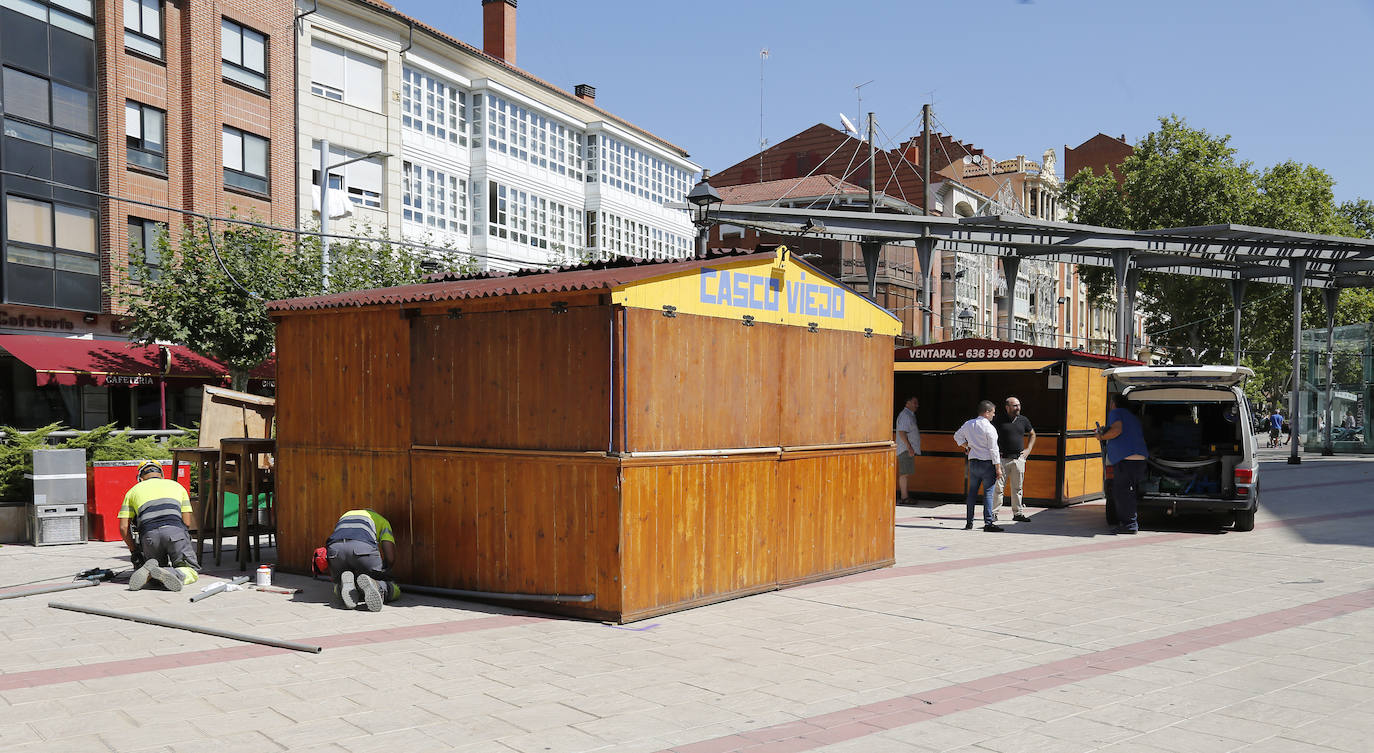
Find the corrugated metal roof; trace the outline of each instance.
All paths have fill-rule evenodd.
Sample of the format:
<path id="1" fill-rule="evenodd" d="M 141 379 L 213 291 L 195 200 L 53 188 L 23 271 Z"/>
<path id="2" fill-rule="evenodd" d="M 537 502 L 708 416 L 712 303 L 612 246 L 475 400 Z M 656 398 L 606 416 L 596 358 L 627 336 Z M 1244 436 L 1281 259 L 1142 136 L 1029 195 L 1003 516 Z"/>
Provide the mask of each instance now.
<path id="1" fill-rule="evenodd" d="M 431 302 L 541 293 L 606 290 L 619 285 L 717 263 L 774 257 L 772 252 L 758 253 L 752 250 L 714 250 L 705 257 L 678 261 L 656 262 L 634 259 L 552 271 L 524 270 L 513 273 L 489 273 L 459 278 L 445 277 L 429 282 L 410 285 L 273 301 L 267 304 L 268 311 L 293 311 Z"/>

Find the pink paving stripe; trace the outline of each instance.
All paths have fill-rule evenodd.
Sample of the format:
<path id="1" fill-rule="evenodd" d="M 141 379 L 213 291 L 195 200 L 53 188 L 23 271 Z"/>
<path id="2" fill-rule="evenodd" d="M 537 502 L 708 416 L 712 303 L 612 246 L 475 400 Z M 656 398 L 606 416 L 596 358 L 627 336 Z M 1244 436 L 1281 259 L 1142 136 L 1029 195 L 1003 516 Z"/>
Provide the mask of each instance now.
<path id="1" fill-rule="evenodd" d="M 835 585 L 945 572 L 969 568 L 1075 555 L 1099 551 L 1170 542 L 1211 535 L 1190 533 L 1172 533 L 1132 537 L 1116 537 L 1100 542 L 1038 550 L 882 569 L 801 585 L 796 589 L 810 589 Z M 1374 510 L 1360 510 L 1264 522 L 1256 524 L 1256 530 L 1266 530 L 1341 519 L 1372 516 Z"/>
<path id="2" fill-rule="evenodd" d="M 1374 588 L 1294 607 L 1126 645 L 1084 655 L 817 716 L 675 747 L 658 753 L 769 753 L 773 751 L 805 751 L 932 719 L 1139 666 L 1368 609 L 1374 606 Z"/>
<path id="3" fill-rule="evenodd" d="M 127 660 L 120 660 L 50 669 L 0 674 L 0 691 L 28 687 L 34 687 L 106 677 L 120 676 L 292 653 L 286 649 L 250 644 Z M 331 648 L 416 639 L 509 627 L 542 621 L 547 618 L 525 615 L 506 615 L 481 618 L 295 639 L 299 642 Z"/>

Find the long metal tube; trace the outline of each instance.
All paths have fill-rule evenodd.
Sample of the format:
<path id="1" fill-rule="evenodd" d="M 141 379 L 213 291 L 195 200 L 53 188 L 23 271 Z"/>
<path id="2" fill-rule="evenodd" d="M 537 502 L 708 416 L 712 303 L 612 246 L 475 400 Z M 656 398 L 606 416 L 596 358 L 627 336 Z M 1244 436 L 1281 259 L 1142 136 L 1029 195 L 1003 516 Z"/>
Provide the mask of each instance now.
<path id="1" fill-rule="evenodd" d="M 251 643 L 317 654 L 322 651 L 323 647 L 250 635 L 187 623 L 92 607 L 55 602 L 50 602 L 48 606 L 52 608 L 132 621 L 147 624 L 183 630 Z"/>
<path id="2" fill-rule="evenodd" d="M 568 595 L 564 594 L 526 594 L 503 592 L 493 592 L 401 584 L 402 592 L 459 598 L 471 598 L 560 603 L 568 602 L 587 603 L 595 600 L 595 594 Z"/>
<path id="3" fill-rule="evenodd" d="M 1297 438 L 1301 421 L 1300 393 L 1301 389 L 1301 357 L 1302 297 L 1304 281 L 1309 261 L 1305 258 L 1296 258 L 1291 261 L 1293 292 L 1293 311 L 1292 330 L 1293 334 L 1292 353 L 1292 380 L 1290 398 L 1290 453 L 1287 463 L 1296 465 L 1301 463 L 1300 448 Z"/>
<path id="4" fill-rule="evenodd" d="M 82 580 L 74 582 L 42 587 L 19 592 L 0 594 L 0 600 L 10 599 L 55 592 L 88 587 L 97 585 L 97 582 L 89 580 Z"/>
<path id="5" fill-rule="evenodd" d="M 211 586 L 205 590 L 194 596 L 190 597 L 189 602 L 194 603 L 227 590 L 230 585 L 242 585 L 248 581 L 248 576 L 238 576 L 229 581 L 222 581 Z"/>

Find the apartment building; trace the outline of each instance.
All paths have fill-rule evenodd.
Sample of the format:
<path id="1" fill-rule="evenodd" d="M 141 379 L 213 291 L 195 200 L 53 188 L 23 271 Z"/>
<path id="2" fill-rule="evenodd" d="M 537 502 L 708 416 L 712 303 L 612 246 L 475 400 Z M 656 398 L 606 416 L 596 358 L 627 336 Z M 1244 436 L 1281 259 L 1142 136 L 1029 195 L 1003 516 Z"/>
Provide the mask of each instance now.
<path id="1" fill-rule="evenodd" d="M 290 3 L 225 0 L 0 0 L 0 107 L 4 117 L 0 172 L 0 237 L 2 241 L 0 335 L 42 335 L 116 341 L 125 339 L 111 285 L 160 274 L 153 239 L 169 225 L 174 244 L 183 209 L 218 216 L 237 215 L 288 226 L 294 221 L 294 159 L 293 10 Z M 0 405 L 0 415 L 28 423 L 60 420 L 72 427 L 117 422 L 143 427 L 158 410 L 152 379 L 121 373 L 118 387 L 102 376 L 95 384 L 35 386 L 34 365 L 0 353 L 0 391 L 14 398 Z M 174 422 L 197 411 L 191 388 L 168 391 Z M 84 191 L 94 191 L 155 206 L 101 197 Z"/>
<path id="2" fill-rule="evenodd" d="M 594 85 L 574 84 L 571 92 L 517 67 L 516 0 L 470 1 L 474 24 L 480 7 L 484 42 L 480 50 L 376 0 L 299 0 L 297 188 L 302 226 L 316 225 L 321 211 L 318 186 L 322 145 L 328 142 L 327 166 L 349 163 L 329 172 L 330 233 L 401 238 L 470 255 L 481 269 L 503 269 L 613 257 L 670 258 L 692 252 L 695 231 L 686 212 L 665 205 L 683 202 L 699 170 L 685 150 L 596 106 Z"/>

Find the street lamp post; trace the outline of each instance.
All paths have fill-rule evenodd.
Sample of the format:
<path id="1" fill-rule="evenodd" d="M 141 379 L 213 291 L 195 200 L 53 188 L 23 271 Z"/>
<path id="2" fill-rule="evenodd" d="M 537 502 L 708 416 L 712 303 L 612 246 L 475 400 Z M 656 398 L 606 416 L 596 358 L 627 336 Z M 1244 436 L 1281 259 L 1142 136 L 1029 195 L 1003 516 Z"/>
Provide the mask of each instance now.
<path id="1" fill-rule="evenodd" d="M 319 219 L 322 257 L 322 292 L 328 292 L 330 266 L 329 249 L 330 244 L 329 231 L 329 171 L 356 162 L 377 158 L 385 158 L 393 156 L 391 153 L 376 151 L 354 158 L 328 165 L 330 144 L 328 140 L 320 140 L 319 181 L 320 215 Z"/>
<path id="2" fill-rule="evenodd" d="M 709 184 L 710 170 L 703 170 L 701 179 L 686 196 L 687 202 L 693 206 L 693 223 L 698 228 L 697 249 L 697 256 L 705 256 L 711 222 L 709 217 L 711 205 L 723 204 L 723 197 Z"/>
<path id="3" fill-rule="evenodd" d="M 972 336 L 973 322 L 976 317 L 969 307 L 965 307 L 958 313 L 957 318 L 959 322 L 962 337 L 968 337 Z"/>

